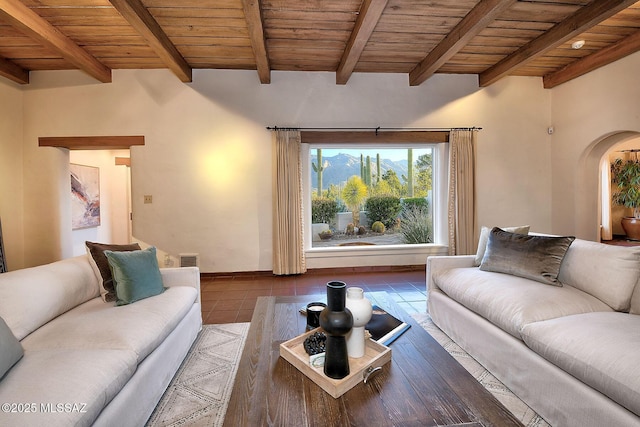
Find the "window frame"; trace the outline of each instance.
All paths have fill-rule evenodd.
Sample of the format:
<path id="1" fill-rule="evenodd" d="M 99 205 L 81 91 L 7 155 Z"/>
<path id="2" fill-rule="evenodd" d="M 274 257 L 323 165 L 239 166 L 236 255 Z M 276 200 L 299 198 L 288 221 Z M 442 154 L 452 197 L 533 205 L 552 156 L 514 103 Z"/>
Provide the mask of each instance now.
<path id="1" fill-rule="evenodd" d="M 303 132 L 301 153 L 303 210 L 304 240 L 305 254 L 308 260 L 338 257 L 349 258 L 361 256 L 366 257 L 374 255 L 407 255 L 412 259 L 419 259 L 424 255 L 445 254 L 448 242 L 447 221 L 448 173 L 448 131 L 445 140 L 442 139 L 442 132 L 424 132 L 410 132 L 412 136 L 405 141 L 397 136 L 400 132 L 391 132 L 395 134 L 388 140 L 379 137 L 383 132 L 368 132 L 364 135 L 352 136 L 359 132 Z M 433 179 L 434 183 L 432 196 L 433 202 L 434 243 L 424 244 L 376 245 L 366 246 L 312 247 L 311 214 L 311 203 L 312 195 L 310 155 L 317 148 L 335 149 L 339 148 L 352 149 L 369 149 L 394 148 L 396 145 L 398 149 L 411 148 L 433 148 Z M 438 134 L 438 138 L 430 138 L 430 134 Z M 316 134 L 327 134 L 324 138 Z M 437 139 L 433 143 L 428 139 Z M 307 136 L 313 133 L 313 137 Z"/>

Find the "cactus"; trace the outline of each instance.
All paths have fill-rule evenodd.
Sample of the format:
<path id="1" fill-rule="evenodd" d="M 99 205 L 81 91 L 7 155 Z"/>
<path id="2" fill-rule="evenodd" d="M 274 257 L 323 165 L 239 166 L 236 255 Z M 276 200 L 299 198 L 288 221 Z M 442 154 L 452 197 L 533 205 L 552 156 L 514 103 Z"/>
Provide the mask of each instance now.
<path id="1" fill-rule="evenodd" d="M 368 188 L 371 184 L 371 160 L 370 156 L 366 156 L 366 163 L 363 155 L 361 153 L 360 160 L 360 168 L 361 172 L 360 175 L 361 179 Z"/>
<path id="2" fill-rule="evenodd" d="M 322 149 L 317 149 L 317 155 L 316 164 L 312 163 L 313 170 L 317 173 L 317 191 L 318 191 L 317 195 L 319 198 L 322 197 L 322 173 L 324 169 L 324 166 L 322 162 Z"/>
<path id="3" fill-rule="evenodd" d="M 355 226 L 353 223 L 349 223 L 346 228 L 346 234 L 349 235 L 353 235 L 355 232 Z"/>
<path id="4" fill-rule="evenodd" d="M 333 234 L 334 233 L 330 230 L 325 230 L 319 233 L 318 234 L 321 240 L 327 240 L 332 238 Z"/>
<path id="5" fill-rule="evenodd" d="M 371 230 L 374 232 L 379 233 L 384 233 L 386 229 L 384 224 L 383 223 L 379 221 L 375 221 L 371 226 Z"/>
<path id="6" fill-rule="evenodd" d="M 407 190 L 408 197 L 413 197 L 414 193 L 413 184 L 413 149 L 409 147 L 408 152 L 408 156 L 407 185 L 408 185 Z"/>
<path id="7" fill-rule="evenodd" d="M 380 155 L 378 152 L 376 155 L 376 163 L 377 161 L 376 170 L 376 183 L 379 183 L 381 178 L 381 166 Z"/>
<path id="8" fill-rule="evenodd" d="M 363 226 L 359 226 L 358 229 L 357 233 L 358 235 L 362 235 L 366 234 L 366 228 Z"/>

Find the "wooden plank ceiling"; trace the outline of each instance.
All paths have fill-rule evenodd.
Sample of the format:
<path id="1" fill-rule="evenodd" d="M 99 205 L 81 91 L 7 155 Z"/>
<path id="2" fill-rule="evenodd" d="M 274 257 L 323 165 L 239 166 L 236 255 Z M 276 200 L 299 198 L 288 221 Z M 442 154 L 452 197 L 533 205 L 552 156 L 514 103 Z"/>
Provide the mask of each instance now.
<path id="1" fill-rule="evenodd" d="M 111 69 L 168 68 L 183 82 L 191 81 L 193 68 L 256 70 L 260 82 L 269 84 L 272 70 L 336 72 L 336 84 L 347 84 L 353 73 L 406 73 L 409 85 L 419 85 L 436 73 L 478 74 L 480 86 L 488 86 L 508 75 L 542 76 L 545 87 L 551 88 L 640 50 L 640 1 L 630 0 L 303 0 L 0 0 L 0 76 L 27 85 L 31 70 L 81 69 L 101 82 L 111 82 Z M 584 40 L 583 48 L 573 49 L 572 43 Z"/>

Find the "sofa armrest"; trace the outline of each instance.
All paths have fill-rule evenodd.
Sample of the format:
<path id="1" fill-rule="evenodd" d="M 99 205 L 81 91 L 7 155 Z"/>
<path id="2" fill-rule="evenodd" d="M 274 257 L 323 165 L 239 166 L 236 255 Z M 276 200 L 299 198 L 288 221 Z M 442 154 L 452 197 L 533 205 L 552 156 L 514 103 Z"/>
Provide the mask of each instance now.
<path id="1" fill-rule="evenodd" d="M 427 258 L 426 273 L 426 277 L 427 293 L 438 288 L 433 281 L 433 276 L 439 272 L 455 268 L 461 268 L 474 267 L 475 255 L 460 255 L 456 256 L 431 256 Z"/>
<path id="2" fill-rule="evenodd" d="M 194 287 L 197 291 L 198 295 L 197 298 L 197 302 L 201 302 L 200 281 L 200 273 L 198 267 L 180 267 L 178 268 L 161 268 L 160 270 L 162 277 L 163 283 L 165 287 L 180 286 L 187 286 Z"/>

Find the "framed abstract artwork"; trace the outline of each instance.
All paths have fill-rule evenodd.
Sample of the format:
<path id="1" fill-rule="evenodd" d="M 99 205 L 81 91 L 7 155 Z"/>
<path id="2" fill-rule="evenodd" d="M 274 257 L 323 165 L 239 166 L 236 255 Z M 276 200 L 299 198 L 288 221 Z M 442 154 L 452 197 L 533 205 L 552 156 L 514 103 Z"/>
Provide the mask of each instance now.
<path id="1" fill-rule="evenodd" d="M 99 173 L 99 168 L 95 167 L 75 164 L 70 164 L 71 192 L 72 214 L 72 229 L 74 230 L 100 226 L 100 196 Z"/>

